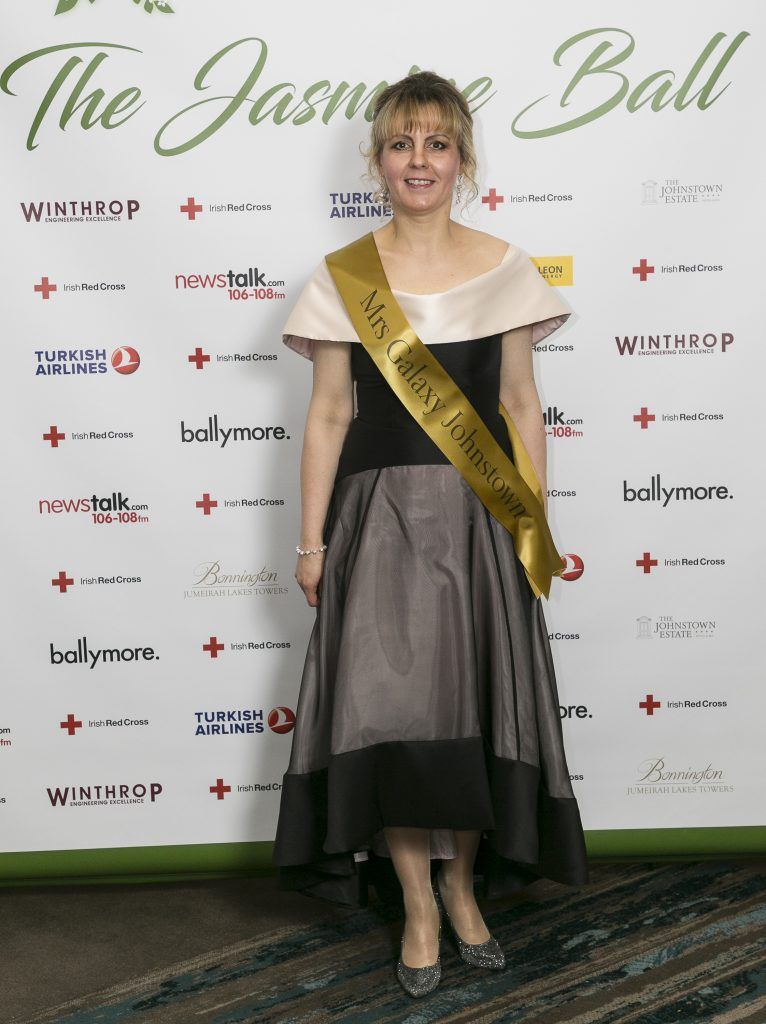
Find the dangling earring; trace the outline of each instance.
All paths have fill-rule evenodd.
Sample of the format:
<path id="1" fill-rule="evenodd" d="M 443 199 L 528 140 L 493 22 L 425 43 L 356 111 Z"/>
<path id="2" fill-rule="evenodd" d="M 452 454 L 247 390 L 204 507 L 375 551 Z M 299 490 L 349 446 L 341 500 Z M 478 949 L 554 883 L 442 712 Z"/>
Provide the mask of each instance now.
<path id="1" fill-rule="evenodd" d="M 389 191 L 384 179 L 377 191 L 373 195 L 373 200 L 377 203 L 388 204 L 390 200 L 390 196 Z"/>
<path id="2" fill-rule="evenodd" d="M 461 200 L 462 190 L 463 175 L 461 172 L 457 177 L 455 195 L 455 201 L 459 204 Z"/>

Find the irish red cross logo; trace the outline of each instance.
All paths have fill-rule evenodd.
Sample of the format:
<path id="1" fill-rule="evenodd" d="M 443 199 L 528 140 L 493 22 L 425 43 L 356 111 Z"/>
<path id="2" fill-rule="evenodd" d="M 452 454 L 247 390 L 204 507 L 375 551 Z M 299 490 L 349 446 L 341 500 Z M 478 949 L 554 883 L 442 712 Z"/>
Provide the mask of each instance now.
<path id="1" fill-rule="evenodd" d="M 653 716 L 654 709 L 661 707 L 661 702 L 654 700 L 653 694 L 647 694 L 645 700 L 639 702 L 639 707 L 644 708 L 648 716 Z"/>
<path id="2" fill-rule="evenodd" d="M 50 425 L 49 432 L 42 435 L 43 439 L 50 441 L 52 448 L 57 448 L 59 440 L 65 439 L 66 434 L 58 432 L 56 425 Z"/>
<path id="3" fill-rule="evenodd" d="M 223 779 L 218 778 L 214 786 L 209 787 L 209 791 L 216 794 L 218 800 L 223 800 L 226 793 L 231 792 L 231 786 L 225 785 Z"/>
<path id="4" fill-rule="evenodd" d="M 211 509 L 218 506 L 218 502 L 216 500 L 212 500 L 209 493 L 205 492 L 201 500 L 196 501 L 195 506 L 204 510 L 203 515 L 210 515 Z"/>
<path id="5" fill-rule="evenodd" d="M 58 586 L 60 590 L 60 593 L 67 593 L 67 586 L 72 586 L 74 582 L 73 578 L 69 578 L 64 571 L 60 571 L 57 577 L 51 580 L 52 586 Z"/>
<path id="6" fill-rule="evenodd" d="M 34 291 L 41 293 L 44 300 L 48 300 L 51 293 L 57 290 L 57 285 L 50 283 L 47 276 L 41 279 L 41 284 L 34 284 Z"/>
<path id="7" fill-rule="evenodd" d="M 649 421 L 653 422 L 656 418 L 655 415 L 648 413 L 647 407 L 642 407 L 639 414 L 633 416 L 634 422 L 639 422 L 641 425 L 641 429 L 647 429 Z"/>
<path id="8" fill-rule="evenodd" d="M 658 563 L 656 559 L 652 559 L 649 552 L 644 552 L 642 559 L 636 560 L 635 564 L 638 567 L 643 567 L 644 574 L 650 574 L 652 567 L 656 567 Z"/>
<path id="9" fill-rule="evenodd" d="M 653 274 L 655 270 L 654 266 L 648 265 L 645 257 L 640 259 L 638 266 L 631 267 L 633 274 L 637 274 L 642 282 L 646 281 L 649 274 Z"/>
<path id="10" fill-rule="evenodd" d="M 210 356 L 203 353 L 203 351 L 200 347 L 196 347 L 194 353 L 194 354 L 188 356 L 188 361 L 194 363 L 195 363 L 197 369 L 201 369 L 204 367 L 204 363 L 210 361 Z"/>
<path id="11" fill-rule="evenodd" d="M 495 194 L 497 193 L 494 187 L 489 189 L 489 193 L 481 198 L 481 202 L 489 206 L 490 211 L 495 212 L 497 205 L 504 203 L 504 196 Z"/>
<path id="12" fill-rule="evenodd" d="M 82 721 L 75 719 L 74 715 L 70 713 L 65 721 L 60 722 L 60 728 L 67 730 L 70 736 L 75 735 L 77 729 L 82 727 Z"/>
<path id="13" fill-rule="evenodd" d="M 217 640 L 217 637 L 211 636 L 208 642 L 203 645 L 202 649 L 210 653 L 211 658 L 218 658 L 218 652 L 224 650 L 224 645 Z"/>
<path id="14" fill-rule="evenodd" d="M 196 213 L 202 211 L 203 207 L 197 203 L 193 197 L 188 197 L 185 205 L 180 205 L 180 211 L 186 213 L 189 220 L 196 220 Z"/>

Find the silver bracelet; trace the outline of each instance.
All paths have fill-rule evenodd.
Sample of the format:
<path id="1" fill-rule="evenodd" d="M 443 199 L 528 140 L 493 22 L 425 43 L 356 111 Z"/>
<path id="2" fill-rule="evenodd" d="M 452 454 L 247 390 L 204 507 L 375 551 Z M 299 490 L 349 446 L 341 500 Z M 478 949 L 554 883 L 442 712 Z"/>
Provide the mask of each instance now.
<path id="1" fill-rule="evenodd" d="M 327 544 L 322 544 L 321 548 L 303 550 L 296 544 L 296 550 L 299 555 L 306 555 L 310 554 L 319 553 L 327 548 Z"/>

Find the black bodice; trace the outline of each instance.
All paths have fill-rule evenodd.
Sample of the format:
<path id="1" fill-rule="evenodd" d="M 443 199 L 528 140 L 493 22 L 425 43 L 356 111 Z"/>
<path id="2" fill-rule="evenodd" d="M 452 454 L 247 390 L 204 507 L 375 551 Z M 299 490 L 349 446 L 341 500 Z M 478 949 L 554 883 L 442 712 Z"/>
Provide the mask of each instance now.
<path id="1" fill-rule="evenodd" d="M 356 388 L 357 412 L 346 436 L 340 456 L 336 480 L 362 470 L 391 466 L 425 464 L 445 464 L 449 461 L 395 394 L 362 344 L 351 344 L 351 369 Z M 502 346 L 502 334 L 457 342 L 428 344 L 428 349 L 460 387 L 510 459 L 512 452 L 504 419 L 498 411 Z"/>

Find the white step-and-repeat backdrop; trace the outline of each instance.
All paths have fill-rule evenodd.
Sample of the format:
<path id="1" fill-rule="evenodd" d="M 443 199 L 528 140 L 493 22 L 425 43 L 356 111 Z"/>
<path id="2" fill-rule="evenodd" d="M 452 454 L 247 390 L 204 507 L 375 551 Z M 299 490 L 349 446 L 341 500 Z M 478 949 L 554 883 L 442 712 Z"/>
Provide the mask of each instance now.
<path id="1" fill-rule="evenodd" d="M 37 0 L 5 9 L 0 47 L 0 109 L 2 113 L 3 372 L 5 632 L 0 710 L 0 876 L 61 869 L 35 851 L 91 851 L 89 866 L 102 871 L 117 850 L 153 848 L 157 865 L 226 866 L 228 850 L 258 849 L 268 861 L 308 635 L 315 615 L 294 580 L 299 524 L 299 460 L 312 365 L 281 344 L 281 328 L 307 276 L 323 255 L 382 223 L 359 154 L 377 91 L 415 68 L 430 68 L 456 81 L 474 112 L 481 192 L 465 222 L 524 247 L 577 313 L 534 357 L 549 439 L 550 521 L 569 568 L 545 607 L 556 663 L 569 762 L 592 852 L 766 848 L 761 644 L 764 484 L 759 462 L 764 348 L 761 273 L 764 224 L 762 116 L 764 12 L 757 2 L 650 4 L 621 9 L 610 3 L 388 5 L 372 13 L 348 1 L 302 7 L 194 0 Z"/>

